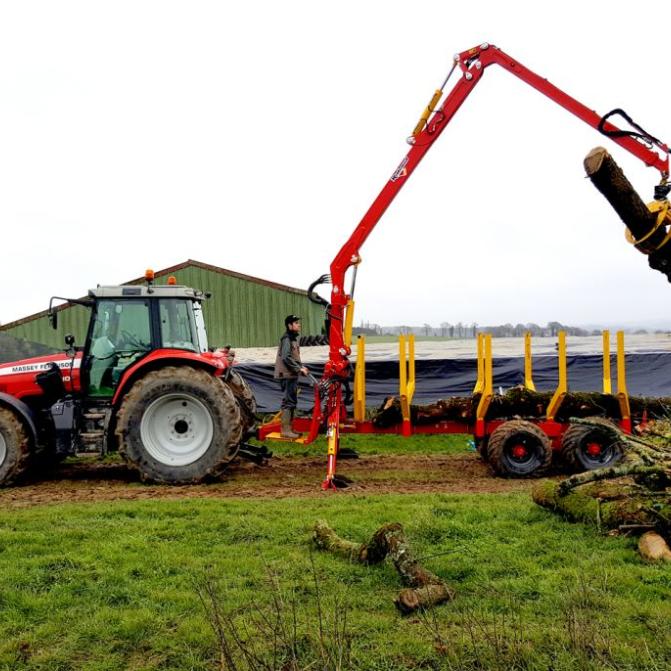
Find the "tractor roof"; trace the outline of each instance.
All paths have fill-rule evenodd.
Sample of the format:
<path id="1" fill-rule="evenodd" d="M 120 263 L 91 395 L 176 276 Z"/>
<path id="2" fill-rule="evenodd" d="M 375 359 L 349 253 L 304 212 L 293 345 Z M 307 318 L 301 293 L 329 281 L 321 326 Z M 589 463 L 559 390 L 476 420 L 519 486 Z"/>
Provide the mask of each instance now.
<path id="1" fill-rule="evenodd" d="M 148 298 L 178 298 L 194 300 L 201 300 L 207 296 L 204 293 L 189 287 L 178 285 L 141 285 L 139 286 L 127 285 L 121 286 L 99 286 L 94 289 L 89 290 L 88 295 L 93 298 L 133 298 L 137 297 Z"/>

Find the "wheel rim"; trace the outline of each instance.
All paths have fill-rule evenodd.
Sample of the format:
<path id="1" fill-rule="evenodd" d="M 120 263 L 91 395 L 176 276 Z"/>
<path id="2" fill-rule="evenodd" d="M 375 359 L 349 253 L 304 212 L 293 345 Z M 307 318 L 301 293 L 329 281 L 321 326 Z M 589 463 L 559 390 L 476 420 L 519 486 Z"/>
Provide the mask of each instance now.
<path id="1" fill-rule="evenodd" d="M 178 393 L 163 395 L 151 403 L 143 414 L 140 429 L 142 443 L 150 456 L 163 464 L 173 466 L 185 466 L 195 462 L 205 454 L 210 446 L 214 433 L 214 423 L 210 412 L 203 402 L 191 395 Z"/>
<path id="2" fill-rule="evenodd" d="M 6 442 L 4 436 L 0 432 L 0 467 L 3 465 L 7 456 L 7 447 Z"/>
<path id="3" fill-rule="evenodd" d="M 520 474 L 526 474 L 532 472 L 540 465 L 541 461 L 539 455 L 539 451 L 540 447 L 538 442 L 533 436 L 524 434 L 518 434 L 509 438 L 505 447 L 504 454 L 509 467 L 512 472 Z"/>
<path id="4" fill-rule="evenodd" d="M 603 442 L 593 436 L 589 436 L 580 444 L 581 458 L 584 466 L 588 468 L 597 468 L 609 464 L 615 458 L 616 452 L 612 444 Z"/>

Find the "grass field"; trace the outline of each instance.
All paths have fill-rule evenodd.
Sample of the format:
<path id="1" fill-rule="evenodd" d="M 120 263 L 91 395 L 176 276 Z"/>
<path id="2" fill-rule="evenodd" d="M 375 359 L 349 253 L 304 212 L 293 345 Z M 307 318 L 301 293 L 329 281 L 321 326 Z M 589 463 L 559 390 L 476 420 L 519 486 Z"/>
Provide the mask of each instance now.
<path id="1" fill-rule="evenodd" d="M 671 568 L 640 563 L 633 539 L 603 536 L 594 528 L 570 524 L 534 505 L 527 493 L 461 495 L 435 494 L 376 496 L 327 494 L 316 498 L 146 501 L 40 505 L 0 510 L 0 670 L 86 670 L 345 669 L 377 670 L 426 669 L 668 669 L 671 665 Z M 342 535 L 363 542 L 384 522 L 400 521 L 423 563 L 457 589 L 457 599 L 424 615 L 402 617 L 391 603 L 400 586 L 393 566 L 356 566 L 311 549 L 310 529 L 322 517 Z M 426 438 L 403 441 L 419 450 Z M 222 642 L 215 632 L 218 620 L 225 634 Z M 358 450 L 372 449 L 359 437 Z M 227 645 L 235 658 L 226 660 Z"/>

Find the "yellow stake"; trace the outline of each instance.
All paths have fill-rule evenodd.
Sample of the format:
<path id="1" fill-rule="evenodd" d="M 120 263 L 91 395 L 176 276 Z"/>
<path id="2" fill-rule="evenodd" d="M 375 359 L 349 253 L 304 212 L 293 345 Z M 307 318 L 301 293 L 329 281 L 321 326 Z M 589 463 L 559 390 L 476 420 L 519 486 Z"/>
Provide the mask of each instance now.
<path id="1" fill-rule="evenodd" d="M 414 395 L 415 385 L 414 335 L 410 334 L 407 338 L 407 342 L 408 346 L 406 351 L 406 338 L 403 334 L 399 338 L 399 391 L 403 421 L 410 422 L 410 406 Z"/>
<path id="2" fill-rule="evenodd" d="M 482 394 L 476 412 L 476 421 L 484 421 L 493 393 L 492 353 L 491 334 L 484 335 L 484 382 Z"/>
<path id="3" fill-rule="evenodd" d="M 567 393 L 567 373 L 566 350 L 566 334 L 563 330 L 558 333 L 558 358 L 559 378 L 557 388 L 547 408 L 546 414 L 548 421 L 553 421 Z"/>
<path id="4" fill-rule="evenodd" d="M 352 340 L 353 319 L 354 315 L 354 309 L 355 303 L 351 298 L 347 303 L 344 330 L 344 337 L 343 339 L 346 346 L 351 348 Z"/>
<path id="5" fill-rule="evenodd" d="M 603 341 L 603 393 L 608 395 L 612 394 L 611 372 L 610 349 L 610 334 L 608 330 L 604 330 L 602 335 Z"/>
<path id="6" fill-rule="evenodd" d="M 525 380 L 524 384 L 525 388 L 531 391 L 536 391 L 536 389 L 532 377 L 532 366 L 531 343 L 531 333 L 527 332 L 525 335 Z"/>
<path id="7" fill-rule="evenodd" d="M 482 333 L 477 333 L 477 376 L 475 385 L 472 394 L 482 393 L 484 386 L 484 341 L 485 335 Z"/>
<path id="8" fill-rule="evenodd" d="M 354 378 L 354 421 L 361 422 L 365 420 L 366 399 L 365 382 L 365 340 L 364 336 L 358 336 L 357 341 L 357 354 Z"/>
<path id="9" fill-rule="evenodd" d="M 624 331 L 617 331 L 617 396 L 620 408 L 622 419 L 626 420 L 630 420 L 630 410 L 629 399 L 626 384 L 625 357 L 624 344 Z"/>

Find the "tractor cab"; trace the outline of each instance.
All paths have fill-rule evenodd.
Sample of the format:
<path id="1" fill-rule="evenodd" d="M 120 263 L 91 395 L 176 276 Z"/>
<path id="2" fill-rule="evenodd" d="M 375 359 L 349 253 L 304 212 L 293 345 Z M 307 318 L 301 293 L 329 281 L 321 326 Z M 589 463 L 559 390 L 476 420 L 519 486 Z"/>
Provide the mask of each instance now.
<path id="1" fill-rule="evenodd" d="M 186 351 L 198 354 L 209 350 L 201 305 L 204 294 L 190 288 L 174 285 L 154 286 L 141 286 L 99 287 L 89 292 L 89 296 L 92 300 L 92 313 L 82 360 L 82 390 L 85 396 L 106 398 L 113 395 L 124 372 L 128 367 L 157 350 L 173 349 Z"/>

